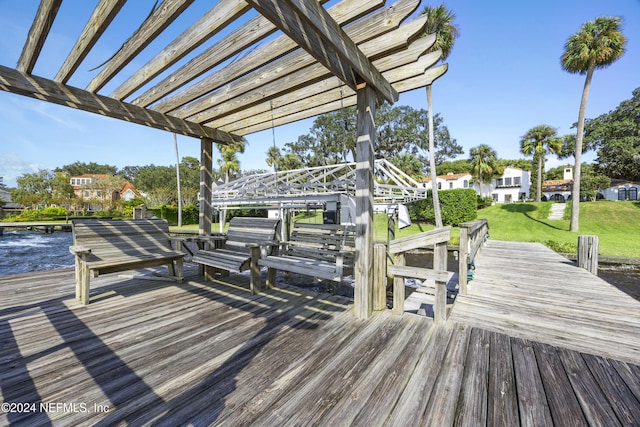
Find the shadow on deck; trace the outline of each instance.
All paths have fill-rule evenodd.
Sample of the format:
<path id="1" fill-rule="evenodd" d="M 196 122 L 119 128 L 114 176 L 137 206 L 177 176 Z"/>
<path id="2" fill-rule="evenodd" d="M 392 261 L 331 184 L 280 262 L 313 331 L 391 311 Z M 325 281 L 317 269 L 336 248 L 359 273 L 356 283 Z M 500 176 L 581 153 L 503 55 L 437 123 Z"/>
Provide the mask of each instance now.
<path id="1" fill-rule="evenodd" d="M 36 403 L 37 411 L 0 411 L 0 424 L 147 425 L 393 425 L 514 425 L 531 421 L 560 425 L 589 422 L 627 425 L 640 423 L 640 368 L 632 364 L 606 359 L 452 322 L 443 327 L 434 327 L 430 319 L 416 315 L 391 316 L 389 311 L 379 312 L 366 321 L 354 319 L 349 299 L 284 287 L 251 296 L 245 275 L 232 275 L 223 281 L 203 283 L 192 274 L 183 285 L 152 278 L 125 278 L 109 275 L 98 278 L 91 305 L 83 307 L 73 301 L 73 271 L 59 271 L 2 277 L 0 311 L 0 387 L 4 403 Z M 39 407 L 40 402 L 67 405 Z"/>

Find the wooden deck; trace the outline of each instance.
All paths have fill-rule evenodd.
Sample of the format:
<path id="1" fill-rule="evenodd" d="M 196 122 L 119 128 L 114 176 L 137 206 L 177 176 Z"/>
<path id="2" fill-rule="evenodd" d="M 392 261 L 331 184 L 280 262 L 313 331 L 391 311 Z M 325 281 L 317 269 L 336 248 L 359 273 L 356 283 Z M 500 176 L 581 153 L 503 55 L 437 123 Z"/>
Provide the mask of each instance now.
<path id="1" fill-rule="evenodd" d="M 203 283 L 193 274 L 182 284 L 151 278 L 111 275 L 96 278 L 90 306 L 82 307 L 73 300 L 74 281 L 71 269 L 0 278 L 0 387 L 3 403 L 37 403 L 35 412 L 0 412 L 0 425 L 260 425 L 395 426 L 418 425 L 446 426 L 451 425 L 640 425 L 640 367 L 636 364 L 589 355 L 452 321 L 435 328 L 429 318 L 414 315 L 393 316 L 386 310 L 365 321 L 354 319 L 350 300 L 286 287 L 251 296 L 247 275 L 231 275 L 223 281 Z"/>
<path id="2" fill-rule="evenodd" d="M 488 240 L 475 262 L 476 266 L 474 278 L 469 284 L 469 291 L 467 296 L 459 295 L 452 311 L 451 320 L 490 330 L 588 353 L 640 364 L 640 301 L 582 268 L 578 268 L 570 261 L 539 243 L 525 243 Z"/>

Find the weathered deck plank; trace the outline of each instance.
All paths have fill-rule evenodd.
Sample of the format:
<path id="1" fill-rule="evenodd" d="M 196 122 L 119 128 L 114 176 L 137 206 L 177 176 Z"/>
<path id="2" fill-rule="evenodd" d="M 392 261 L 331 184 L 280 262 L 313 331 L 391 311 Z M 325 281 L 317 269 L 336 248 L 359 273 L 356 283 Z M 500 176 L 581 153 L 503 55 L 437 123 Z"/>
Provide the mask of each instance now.
<path id="1" fill-rule="evenodd" d="M 289 287 L 277 288 L 253 296 L 249 291 L 249 275 L 236 275 L 206 283 L 194 275 L 195 268 L 188 268 L 186 282 L 179 284 L 152 277 L 110 275 L 96 279 L 90 307 L 83 307 L 74 301 L 73 269 L 0 278 L 0 391 L 3 402 L 57 402 L 88 405 L 86 411 L 63 410 L 31 413 L 0 412 L 0 424 L 107 425 L 122 424 L 145 425 L 369 425 L 453 425 L 538 424 L 559 425 L 603 422 L 636 425 L 640 410 L 640 367 L 625 361 L 607 359 L 450 321 L 436 328 L 431 319 L 414 315 L 395 316 L 383 311 L 366 320 L 355 319 L 350 300 Z"/>
<path id="2" fill-rule="evenodd" d="M 515 336 L 596 355 L 623 360 L 636 364 L 640 363 L 640 341 L 637 334 L 640 327 L 640 302 L 629 295 L 583 269 L 576 267 L 567 259 L 538 243 L 505 242 L 489 240 L 475 261 L 476 266 L 475 277 L 470 283 L 468 295 L 459 295 L 451 314 L 451 320 Z"/>

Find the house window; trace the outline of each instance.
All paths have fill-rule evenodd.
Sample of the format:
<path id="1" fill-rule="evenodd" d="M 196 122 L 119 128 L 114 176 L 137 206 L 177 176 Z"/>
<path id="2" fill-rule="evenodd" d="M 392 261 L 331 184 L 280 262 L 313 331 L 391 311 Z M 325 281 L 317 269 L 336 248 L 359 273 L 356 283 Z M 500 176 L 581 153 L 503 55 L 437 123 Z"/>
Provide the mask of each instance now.
<path id="1" fill-rule="evenodd" d="M 90 192 L 88 190 L 84 190 L 83 193 L 83 197 L 85 198 L 89 198 L 90 196 Z"/>
<path id="2" fill-rule="evenodd" d="M 442 183 L 438 183 L 437 188 L 438 186 L 438 190 L 441 190 L 442 188 Z"/>
<path id="3" fill-rule="evenodd" d="M 102 191 L 98 190 L 96 192 L 96 197 L 101 198 L 102 198 Z"/>
<path id="4" fill-rule="evenodd" d="M 622 187 L 618 189 L 618 200 L 626 200 L 627 198 L 627 189 Z"/>
<path id="5" fill-rule="evenodd" d="M 511 186 L 512 180 L 512 178 L 510 177 L 508 177 L 504 179 L 504 182 L 505 186 Z"/>
<path id="6" fill-rule="evenodd" d="M 469 182 L 468 180 L 464 180 L 463 185 L 464 188 L 468 188 L 469 186 Z"/>
<path id="7" fill-rule="evenodd" d="M 630 187 L 628 191 L 628 196 L 629 200 L 638 200 L 638 188 L 636 187 Z"/>
<path id="8" fill-rule="evenodd" d="M 498 201 L 498 195 L 497 193 L 493 193 L 492 195 L 492 199 L 495 201 Z"/>
<path id="9" fill-rule="evenodd" d="M 496 178 L 496 186 L 499 187 L 503 186 L 503 180 L 502 178 L 498 178 L 497 180 Z"/>
<path id="10" fill-rule="evenodd" d="M 453 189 L 453 182 L 450 182 L 449 185 L 449 189 Z"/>
<path id="11" fill-rule="evenodd" d="M 521 184 L 521 177 L 514 177 L 513 180 L 513 184 L 517 186 L 520 186 Z"/>
<path id="12" fill-rule="evenodd" d="M 505 200 L 503 200 L 507 203 L 510 203 L 512 200 L 512 195 L 510 194 L 506 194 L 505 196 Z"/>

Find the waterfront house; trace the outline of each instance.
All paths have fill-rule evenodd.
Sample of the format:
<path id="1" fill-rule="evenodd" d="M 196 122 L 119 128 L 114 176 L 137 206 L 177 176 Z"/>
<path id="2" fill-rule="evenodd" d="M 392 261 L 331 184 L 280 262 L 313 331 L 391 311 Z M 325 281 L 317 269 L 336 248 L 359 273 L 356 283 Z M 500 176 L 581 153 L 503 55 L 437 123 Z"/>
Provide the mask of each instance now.
<path id="1" fill-rule="evenodd" d="M 508 203 L 526 199 L 530 191 L 530 173 L 529 171 L 509 166 L 505 168 L 503 174 L 497 177 L 492 180 L 490 194 L 493 200 L 497 203 Z"/>
<path id="2" fill-rule="evenodd" d="M 455 174 L 450 172 L 445 175 L 440 175 L 436 177 L 436 180 L 439 190 L 457 189 L 464 188 L 471 188 L 472 184 L 472 175 L 469 173 L 461 173 Z M 423 180 L 423 186 L 426 188 L 431 188 L 431 177 L 425 177 Z"/>
<path id="3" fill-rule="evenodd" d="M 136 198 L 141 198 L 144 196 L 137 191 L 132 183 L 121 178 L 106 174 L 85 174 L 78 176 L 74 176 L 69 179 L 77 198 L 82 203 L 77 203 L 70 208 L 74 211 L 86 211 L 93 212 L 106 210 L 119 200 L 123 200 L 127 201 Z"/>
<path id="4" fill-rule="evenodd" d="M 550 180 L 544 181 L 542 186 L 543 200 L 549 200 L 563 202 L 570 200 L 573 187 L 573 172 L 571 167 L 564 168 L 563 180 Z M 611 179 L 611 185 L 607 188 L 599 191 L 596 198 L 600 200 L 639 200 L 638 196 L 640 192 L 640 183 L 621 179 Z"/>

